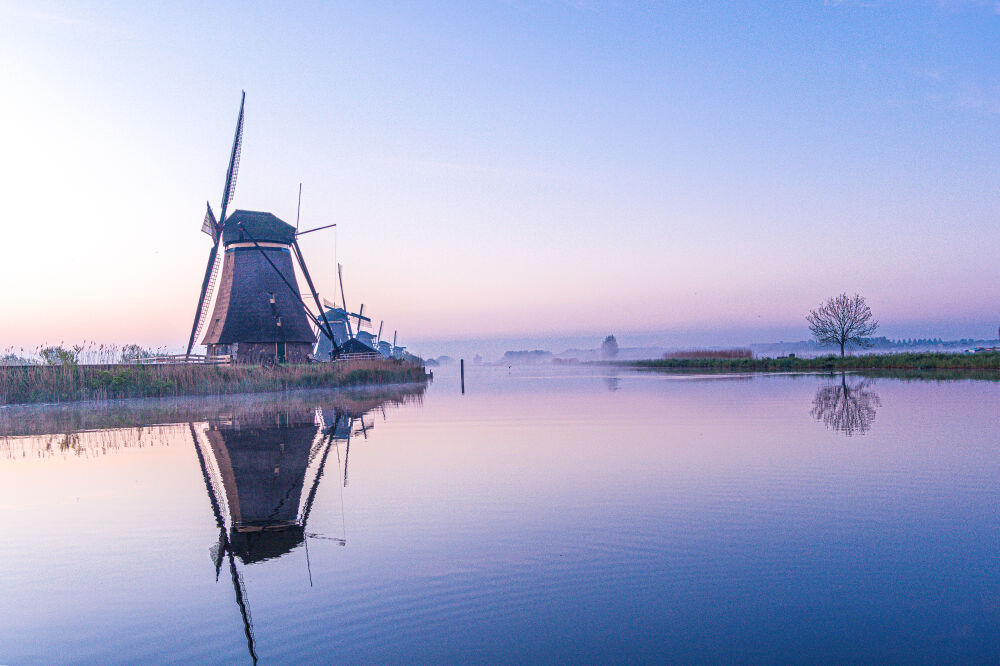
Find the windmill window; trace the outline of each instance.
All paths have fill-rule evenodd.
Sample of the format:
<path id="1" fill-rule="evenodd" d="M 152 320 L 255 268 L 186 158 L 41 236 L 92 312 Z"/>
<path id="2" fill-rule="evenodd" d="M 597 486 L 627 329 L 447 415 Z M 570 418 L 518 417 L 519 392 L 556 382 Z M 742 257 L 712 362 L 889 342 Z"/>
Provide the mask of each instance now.
<path id="1" fill-rule="evenodd" d="M 281 318 L 279 315 L 276 322 L 278 327 L 280 327 L 282 324 Z"/>
<path id="2" fill-rule="evenodd" d="M 270 294 L 269 292 L 269 302 L 272 304 L 276 303 L 275 302 L 275 295 L 272 291 Z"/>

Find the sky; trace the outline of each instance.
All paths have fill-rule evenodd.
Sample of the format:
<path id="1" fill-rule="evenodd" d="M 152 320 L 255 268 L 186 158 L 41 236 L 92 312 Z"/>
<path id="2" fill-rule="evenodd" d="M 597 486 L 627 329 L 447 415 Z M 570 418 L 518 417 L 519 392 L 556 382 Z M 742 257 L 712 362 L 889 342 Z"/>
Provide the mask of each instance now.
<path id="1" fill-rule="evenodd" d="M 294 224 L 298 183 L 303 182 L 301 226 L 339 225 L 302 238 L 304 254 L 323 296 L 334 297 L 336 261 L 343 263 L 345 296 L 419 352 L 446 353 L 459 341 L 514 340 L 526 347 L 587 342 L 614 332 L 620 344 L 721 345 L 809 338 L 804 314 L 838 292 L 863 294 L 889 337 L 996 337 L 1000 316 L 996 257 L 1000 239 L 1000 5 L 994 1 L 636 2 L 568 1 L 287 3 L 0 2 L 0 199 L 4 204 L 0 348 L 89 340 L 182 348 L 187 340 L 211 241 L 200 230 L 206 199 L 218 211 L 241 92 L 247 93 L 243 150 L 233 207 L 269 211 Z"/>

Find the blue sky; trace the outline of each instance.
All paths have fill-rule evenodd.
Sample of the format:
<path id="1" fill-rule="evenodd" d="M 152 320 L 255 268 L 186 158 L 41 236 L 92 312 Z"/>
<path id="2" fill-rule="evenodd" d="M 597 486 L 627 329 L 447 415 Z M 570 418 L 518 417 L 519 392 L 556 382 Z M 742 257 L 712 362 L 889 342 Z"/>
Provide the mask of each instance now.
<path id="1" fill-rule="evenodd" d="M 347 297 L 431 351 L 435 340 L 489 337 L 570 337 L 607 332 L 670 344 L 721 344 L 807 338 L 804 312 L 840 291 L 865 294 L 888 336 L 994 336 L 1000 319 L 995 259 L 1000 213 L 1000 8 L 995 2 L 956 2 L 636 3 L 570 2 L 423 3 L 0 3 L 0 144 L 5 147 L 0 176 L 11 248 L 0 274 L 9 294 L 0 346 L 83 339 L 175 345 L 185 342 L 209 242 L 198 232 L 206 198 L 217 208 L 241 89 L 247 91 L 246 135 L 235 205 L 294 219 L 298 182 L 303 181 L 303 225 L 338 223 L 337 233 L 307 236 L 306 255 L 324 293 L 334 291 L 334 254 L 344 265 Z"/>

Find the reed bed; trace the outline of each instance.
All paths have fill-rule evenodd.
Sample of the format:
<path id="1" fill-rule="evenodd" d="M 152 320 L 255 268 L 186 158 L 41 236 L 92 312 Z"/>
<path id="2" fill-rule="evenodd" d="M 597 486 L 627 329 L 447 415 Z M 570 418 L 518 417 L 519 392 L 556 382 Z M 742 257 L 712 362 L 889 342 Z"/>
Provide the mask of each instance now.
<path id="1" fill-rule="evenodd" d="M 923 353 L 871 354 L 842 357 L 833 355 L 811 358 L 790 357 L 772 358 L 668 358 L 629 362 L 624 362 L 626 366 L 655 370 L 694 370 L 736 372 L 852 371 L 938 371 L 942 370 L 961 371 L 1000 371 L 1000 351 L 974 354 L 950 353 Z"/>
<path id="2" fill-rule="evenodd" d="M 102 365 L 85 365 L 74 363 L 55 365 L 0 365 L 0 404 L 53 403 L 89 400 L 108 400 L 134 398 L 269 392 L 317 388 L 332 388 L 370 384 L 375 385 L 427 381 L 427 374 L 421 365 L 404 360 L 364 360 L 296 365 L 257 366 L 253 365 L 230 365 L 226 366 L 193 364 L 149 365 L 126 363 Z"/>
<path id="3" fill-rule="evenodd" d="M 753 359 L 753 352 L 748 348 L 734 348 L 732 349 L 706 350 L 686 350 L 671 352 L 663 355 L 662 359 Z"/>

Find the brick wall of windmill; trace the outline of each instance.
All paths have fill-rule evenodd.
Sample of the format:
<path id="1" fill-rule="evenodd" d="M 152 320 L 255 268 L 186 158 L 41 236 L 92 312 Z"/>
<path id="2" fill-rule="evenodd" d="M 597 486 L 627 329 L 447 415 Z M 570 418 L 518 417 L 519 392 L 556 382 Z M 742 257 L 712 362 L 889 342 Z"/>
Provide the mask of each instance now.
<path id="1" fill-rule="evenodd" d="M 284 344 L 284 363 L 308 363 L 312 354 L 313 345 L 309 343 L 295 342 L 267 342 L 257 343 L 242 342 L 231 344 L 209 345 L 208 352 L 209 356 L 226 355 L 232 355 L 236 363 L 264 364 L 277 362 L 280 355 L 278 345 Z"/>

